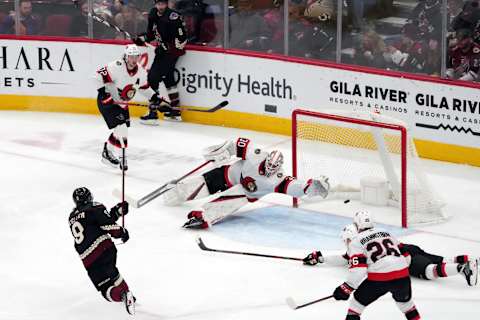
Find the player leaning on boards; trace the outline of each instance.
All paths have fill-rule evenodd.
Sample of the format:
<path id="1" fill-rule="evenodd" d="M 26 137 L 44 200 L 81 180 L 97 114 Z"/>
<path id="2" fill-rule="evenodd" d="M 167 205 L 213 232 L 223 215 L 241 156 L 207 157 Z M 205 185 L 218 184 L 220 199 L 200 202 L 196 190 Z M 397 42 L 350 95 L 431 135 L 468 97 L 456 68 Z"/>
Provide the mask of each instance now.
<path id="1" fill-rule="evenodd" d="M 478 271 L 478 260 L 472 259 L 467 255 L 459 255 L 449 259 L 441 256 L 431 254 L 426 252 L 419 247 L 413 244 L 399 243 L 400 252 L 410 260 L 409 265 L 409 272 L 411 276 L 422 279 L 429 280 L 457 275 L 461 275 L 465 278 L 468 285 L 471 286 L 477 285 Z M 311 253 L 302 260 L 305 265 L 315 265 L 319 263 L 325 263 L 329 265 L 333 265 L 344 266 L 348 265 L 349 258 L 347 253 L 343 255 L 337 255 L 323 256 L 320 250 Z M 341 236 L 346 246 L 358 233 L 354 225 L 347 225 L 342 231 Z"/>
<path id="2" fill-rule="evenodd" d="M 165 205 L 178 205 L 186 201 L 207 197 L 218 192 L 223 192 L 220 196 L 202 206 L 202 209 L 193 211 L 188 214 L 188 221 L 183 225 L 187 228 L 206 228 L 234 213 L 250 202 L 254 202 L 266 195 L 274 192 L 288 194 L 295 197 L 309 196 L 320 196 L 324 199 L 328 194 L 330 187 L 327 178 L 323 176 L 305 181 L 300 181 L 290 176 L 286 176 L 282 168 L 283 162 L 283 154 L 277 150 L 267 152 L 252 146 L 250 140 L 245 138 L 238 138 L 237 142 L 227 141 L 222 144 L 208 147 L 204 155 L 205 159 L 214 161 L 218 167 L 199 176 L 186 179 L 178 183 L 169 191 L 164 194 Z M 225 163 L 232 160 L 236 160 L 232 165 L 226 165 Z"/>
<path id="3" fill-rule="evenodd" d="M 130 116 L 127 102 L 134 98 L 138 90 L 148 99 L 151 106 L 157 108 L 161 105 L 162 100 L 155 91 L 151 89 L 147 80 L 147 71 L 139 64 L 140 52 L 136 45 L 132 44 L 126 46 L 122 59 L 116 60 L 101 68 L 96 72 L 96 76 L 98 87 L 97 105 L 109 129 L 113 130 L 104 145 L 102 156 L 102 162 L 121 169 L 122 163 L 115 154 L 117 153 L 122 161 L 122 156 L 121 149 L 128 146 L 127 136 L 130 123 Z M 163 112 L 171 109 L 165 107 L 161 107 Z M 125 158 L 125 170 L 129 169 Z"/>
<path id="4" fill-rule="evenodd" d="M 74 237 L 75 247 L 88 273 L 88 275 L 97 290 L 101 292 L 102 296 L 110 302 L 124 302 L 126 309 L 129 314 L 134 314 L 135 310 L 135 299 L 130 290 L 127 284 L 120 274 L 116 266 L 117 249 L 110 237 L 119 238 L 125 243 L 129 238 L 129 234 L 127 230 L 116 224 L 118 218 L 128 213 L 128 203 L 119 203 L 108 211 L 104 205 L 93 201 L 92 193 L 86 188 L 82 187 L 74 190 L 73 195 L 75 206 L 69 217 L 69 224 L 72 235 Z"/>
<path id="5" fill-rule="evenodd" d="M 163 81 L 167 90 L 171 107 L 179 107 L 179 95 L 175 79 L 175 66 L 179 57 L 185 54 L 185 47 L 187 40 L 187 36 L 183 19 L 180 13 L 172 9 L 168 8 L 168 0 L 154 0 L 154 6 L 151 10 L 148 17 L 148 24 L 146 33 L 140 35 L 133 40 L 135 44 L 142 46 L 147 42 L 156 41 L 158 45 L 155 50 L 155 57 L 148 74 L 148 80 L 153 90 L 158 92 L 159 88 L 159 84 Z M 147 114 L 141 117 L 141 122 L 145 124 L 158 125 L 158 120 L 157 109 L 152 105 Z M 165 118 L 176 121 L 181 121 L 181 111 L 172 109 L 164 114 Z"/>
<path id="6" fill-rule="evenodd" d="M 349 274 L 347 280 L 335 289 L 333 295 L 336 300 L 348 300 L 351 293 L 355 290 L 347 313 L 346 320 L 358 320 L 366 307 L 390 291 L 398 307 L 405 315 L 408 320 L 418 320 L 420 316 L 412 299 L 411 281 L 409 275 L 407 259 L 400 252 L 398 240 L 385 231 L 374 228 L 372 219 L 368 211 L 356 212 L 353 220 L 358 232 L 347 244 L 347 254 L 349 258 Z"/>

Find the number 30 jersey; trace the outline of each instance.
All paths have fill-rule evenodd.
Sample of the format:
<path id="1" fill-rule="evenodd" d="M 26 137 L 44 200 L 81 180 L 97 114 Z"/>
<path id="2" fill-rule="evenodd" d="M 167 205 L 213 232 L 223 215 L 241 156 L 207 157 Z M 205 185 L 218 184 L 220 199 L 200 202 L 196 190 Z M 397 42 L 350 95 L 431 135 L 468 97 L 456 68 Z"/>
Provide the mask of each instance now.
<path id="1" fill-rule="evenodd" d="M 349 275 L 346 282 L 354 288 L 358 287 L 365 277 L 373 281 L 389 281 L 402 278 L 409 276 L 408 267 L 409 263 L 406 257 L 409 254 L 402 255 L 399 246 L 399 241 L 388 232 L 383 230 L 373 228 L 362 232 L 352 239 L 347 252 L 349 259 Z"/>
<path id="2" fill-rule="evenodd" d="M 116 219 L 107 210 L 104 205 L 98 203 L 94 203 L 85 207 L 80 210 L 76 208 L 72 211 L 69 217 L 69 225 L 74 241 L 75 248 L 79 255 L 85 267 L 89 267 L 105 250 L 114 245 L 110 237 L 121 238 L 124 232 L 123 228 L 115 223 Z"/>

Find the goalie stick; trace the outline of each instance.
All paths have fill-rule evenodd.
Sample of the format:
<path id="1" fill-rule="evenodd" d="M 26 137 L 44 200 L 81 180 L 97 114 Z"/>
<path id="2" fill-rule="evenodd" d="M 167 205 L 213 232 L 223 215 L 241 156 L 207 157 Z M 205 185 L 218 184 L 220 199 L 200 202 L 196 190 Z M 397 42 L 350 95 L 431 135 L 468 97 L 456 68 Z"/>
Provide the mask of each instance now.
<path id="1" fill-rule="evenodd" d="M 125 199 L 131 206 L 135 208 L 139 208 L 150 202 L 171 189 L 171 188 L 165 189 L 170 184 L 175 184 L 181 181 L 192 174 L 204 167 L 208 164 L 212 162 L 212 160 L 209 160 L 187 173 L 181 177 L 167 182 L 161 186 L 145 196 L 138 200 L 135 199 L 125 194 Z M 117 197 L 121 197 L 121 191 L 117 189 L 113 189 L 113 195 Z"/>
<path id="2" fill-rule="evenodd" d="M 164 102 L 168 103 L 170 107 L 174 110 L 183 111 L 190 111 L 197 112 L 212 113 L 217 111 L 223 108 L 228 105 L 229 102 L 225 100 L 213 107 L 208 109 L 203 109 L 187 107 L 171 107 L 171 106 L 168 102 L 164 100 Z M 114 104 L 124 105 L 131 106 L 135 106 L 148 107 L 148 104 L 135 103 L 116 101 L 114 101 Z"/>
<path id="3" fill-rule="evenodd" d="M 250 252 L 234 251 L 229 250 L 213 249 L 206 246 L 200 236 L 196 240 L 196 241 L 201 250 L 213 252 L 225 253 L 230 254 L 236 254 L 243 255 L 260 257 L 269 258 L 273 258 L 286 260 L 303 261 L 303 259 L 301 258 L 290 257 L 273 255 L 254 253 Z"/>
<path id="4" fill-rule="evenodd" d="M 306 303 L 298 306 L 292 297 L 287 297 L 286 300 L 287 305 L 292 309 L 295 310 L 306 307 L 313 304 L 326 300 L 327 300 L 333 297 L 333 295 L 331 295 Z"/>

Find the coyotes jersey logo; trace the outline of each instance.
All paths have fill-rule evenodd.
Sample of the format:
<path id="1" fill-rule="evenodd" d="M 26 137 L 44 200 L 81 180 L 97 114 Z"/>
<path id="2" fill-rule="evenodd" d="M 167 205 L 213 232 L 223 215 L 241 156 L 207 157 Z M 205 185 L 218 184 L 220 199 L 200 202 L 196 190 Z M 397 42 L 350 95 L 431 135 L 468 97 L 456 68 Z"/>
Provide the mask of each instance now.
<path id="1" fill-rule="evenodd" d="M 244 189 L 245 189 L 249 192 L 253 193 L 257 191 L 258 188 L 255 182 L 255 179 L 251 178 L 253 177 L 248 176 L 244 178 L 242 174 L 241 173 L 240 182 Z"/>

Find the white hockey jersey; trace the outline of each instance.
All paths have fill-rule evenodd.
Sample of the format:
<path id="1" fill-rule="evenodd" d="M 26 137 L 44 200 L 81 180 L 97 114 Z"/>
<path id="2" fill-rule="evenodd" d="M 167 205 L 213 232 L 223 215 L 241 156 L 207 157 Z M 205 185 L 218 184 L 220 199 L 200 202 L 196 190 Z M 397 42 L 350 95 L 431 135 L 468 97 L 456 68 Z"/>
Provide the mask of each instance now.
<path id="1" fill-rule="evenodd" d="M 409 276 L 408 266 L 409 264 L 405 256 L 401 254 L 398 240 L 392 236 L 389 232 L 373 228 L 362 232 L 353 238 L 348 248 L 347 254 L 349 258 L 349 275 L 346 283 L 356 289 L 367 276 L 369 280 L 378 281 L 389 281 Z"/>
<path id="2" fill-rule="evenodd" d="M 269 177 L 265 176 L 265 161 L 268 153 L 252 146 L 249 139 L 243 138 L 238 138 L 236 145 L 236 156 L 242 159 L 225 168 L 225 176 L 229 187 L 234 185 L 241 184 L 246 195 L 251 203 L 266 195 L 273 192 L 288 194 L 295 197 L 300 197 L 305 195 L 305 191 L 308 187 L 310 182 L 299 181 L 290 176 L 286 176 L 282 168 L 276 174 Z"/>
<path id="3" fill-rule="evenodd" d="M 147 71 L 140 65 L 138 63 L 136 68 L 130 71 L 127 69 L 126 62 L 122 59 L 111 62 L 107 65 L 97 70 L 96 75 L 96 79 L 98 83 L 98 88 L 105 87 L 107 92 L 110 93 L 115 101 L 122 101 L 126 102 L 132 100 L 138 91 L 139 91 L 149 100 L 155 92 L 150 87 L 147 78 Z"/>

